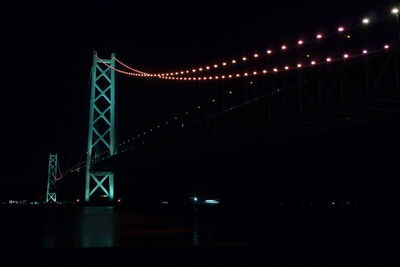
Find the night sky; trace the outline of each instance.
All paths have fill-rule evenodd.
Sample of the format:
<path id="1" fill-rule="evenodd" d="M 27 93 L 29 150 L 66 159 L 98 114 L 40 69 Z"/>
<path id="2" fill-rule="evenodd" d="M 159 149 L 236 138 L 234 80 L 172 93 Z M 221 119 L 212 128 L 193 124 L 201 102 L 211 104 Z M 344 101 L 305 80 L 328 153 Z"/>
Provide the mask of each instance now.
<path id="1" fill-rule="evenodd" d="M 336 28 L 339 23 L 353 22 L 365 15 L 380 15 L 393 5 L 393 1 L 341 1 L 187 1 L 183 2 L 159 1 L 110 1 L 55 1 L 48 3 L 33 2 L 8 4 L 0 8 L 0 45 L 2 53 L 1 78 L 2 149 L 0 155 L 0 199 L 29 199 L 43 197 L 47 175 L 48 152 L 58 152 L 62 169 L 77 163 L 86 149 L 89 99 L 88 82 L 93 50 L 97 51 L 100 57 L 108 58 L 113 51 L 128 64 L 150 72 L 184 68 L 238 55 L 261 48 L 270 43 L 277 43 L 328 28 Z M 138 110 L 144 110 L 155 103 L 145 102 L 151 95 L 141 99 L 140 90 L 149 90 L 149 87 L 136 88 L 128 79 L 117 76 L 117 97 L 123 100 L 118 107 L 119 132 L 126 137 L 146 125 L 146 120 L 154 120 L 144 112 L 138 116 Z M 138 90 L 135 98 L 127 100 L 122 90 Z M 359 146 L 368 151 L 364 142 L 360 141 Z M 383 147 L 371 144 L 371 150 L 378 149 Z M 349 164 L 346 168 L 351 169 L 355 165 Z M 154 100 L 161 96 L 153 95 Z M 321 146 L 316 142 L 315 147 Z"/>

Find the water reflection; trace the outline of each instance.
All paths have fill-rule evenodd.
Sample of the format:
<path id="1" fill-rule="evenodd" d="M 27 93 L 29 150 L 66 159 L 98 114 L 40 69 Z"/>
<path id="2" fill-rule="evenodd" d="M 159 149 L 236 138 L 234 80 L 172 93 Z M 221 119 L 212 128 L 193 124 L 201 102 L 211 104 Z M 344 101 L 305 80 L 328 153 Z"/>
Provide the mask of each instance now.
<path id="1" fill-rule="evenodd" d="M 192 237 L 192 241 L 194 245 L 199 245 L 199 224 L 197 216 L 195 215 L 193 218 L 193 228 Z"/>
<path id="2" fill-rule="evenodd" d="M 221 228 L 219 224 L 220 219 L 217 217 L 215 212 L 210 213 L 205 211 L 194 210 L 194 212 L 186 213 L 179 216 L 173 213 L 155 214 L 138 212 L 111 207 L 67 207 L 65 208 L 59 208 L 45 209 L 41 215 L 36 217 L 41 218 L 35 225 L 40 225 L 41 230 L 37 240 L 40 242 L 40 247 L 49 248 L 71 247 L 76 248 L 95 248 L 118 247 L 149 246 L 175 246 L 179 245 L 186 246 L 196 246 L 218 242 L 227 237 L 226 233 L 230 233 L 229 227 L 225 227 Z"/>
<path id="3" fill-rule="evenodd" d="M 114 207 L 83 207 L 80 215 L 79 221 L 80 223 L 78 231 L 79 237 L 80 242 L 79 247 L 87 248 L 90 247 L 111 247 L 115 246 L 115 224 Z"/>

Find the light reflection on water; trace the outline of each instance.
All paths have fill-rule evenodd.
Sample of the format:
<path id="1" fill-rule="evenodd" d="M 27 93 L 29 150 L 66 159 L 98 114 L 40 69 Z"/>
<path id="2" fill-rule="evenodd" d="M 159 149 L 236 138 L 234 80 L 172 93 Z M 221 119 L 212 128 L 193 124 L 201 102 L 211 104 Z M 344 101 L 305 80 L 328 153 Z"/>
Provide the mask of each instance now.
<path id="1" fill-rule="evenodd" d="M 41 214 L 37 214 L 37 220 L 36 224 L 40 230 L 36 236 L 36 242 L 33 242 L 44 248 L 59 248 L 63 247 L 84 248 L 104 248 L 111 247 L 174 246 L 178 245 L 189 246 L 196 246 L 221 241 L 221 227 L 217 227 L 218 221 L 214 216 L 201 217 L 198 211 L 181 215 L 165 213 L 166 214 L 150 214 L 125 210 L 113 207 L 72 207 L 68 208 L 56 208 L 43 210 Z"/>
<path id="2" fill-rule="evenodd" d="M 78 231 L 79 241 L 80 247 L 86 248 L 93 247 L 115 247 L 115 222 L 114 207 L 83 207 L 80 216 L 80 223 Z"/>
<path id="3" fill-rule="evenodd" d="M 46 219 L 42 225 L 41 233 L 39 236 L 40 247 L 47 248 L 69 247 L 84 248 L 90 248 L 113 247 L 116 245 L 115 241 L 116 223 L 115 212 L 114 207 L 81 207 L 74 210 L 58 210 L 56 209 L 48 211 L 45 215 Z"/>

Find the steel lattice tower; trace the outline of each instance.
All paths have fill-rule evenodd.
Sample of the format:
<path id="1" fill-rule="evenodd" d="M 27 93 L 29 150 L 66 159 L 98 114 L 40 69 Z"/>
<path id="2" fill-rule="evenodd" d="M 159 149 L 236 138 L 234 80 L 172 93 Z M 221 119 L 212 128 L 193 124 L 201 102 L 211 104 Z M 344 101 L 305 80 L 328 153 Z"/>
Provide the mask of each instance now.
<path id="1" fill-rule="evenodd" d="M 46 196 L 46 203 L 54 203 L 57 201 L 56 198 L 56 182 L 58 165 L 58 161 L 57 154 L 52 155 L 50 152 L 49 156 L 48 175 L 47 191 Z"/>
<path id="2" fill-rule="evenodd" d="M 116 150 L 115 145 L 116 141 L 115 130 L 115 71 L 107 66 L 115 67 L 115 54 L 111 54 L 111 59 L 99 59 L 95 51 L 93 56 L 93 60 L 91 80 L 91 95 L 89 120 L 88 143 L 87 151 L 86 174 L 85 201 L 89 201 L 91 196 L 100 189 L 111 201 L 114 199 L 114 171 L 96 171 L 92 164 L 97 157 L 107 155 L 111 156 L 115 154 Z"/>

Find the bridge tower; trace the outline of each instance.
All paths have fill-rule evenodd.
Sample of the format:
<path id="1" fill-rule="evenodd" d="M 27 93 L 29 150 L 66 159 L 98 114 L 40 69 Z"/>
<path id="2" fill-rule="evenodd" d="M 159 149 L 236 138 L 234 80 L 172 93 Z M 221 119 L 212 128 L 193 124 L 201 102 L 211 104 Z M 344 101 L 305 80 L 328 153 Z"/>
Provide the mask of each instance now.
<path id="1" fill-rule="evenodd" d="M 103 171 L 97 170 L 93 164 L 97 157 L 111 156 L 115 155 L 116 151 L 115 120 L 115 72 L 111 67 L 115 67 L 115 54 L 113 53 L 110 59 L 99 59 L 95 51 L 93 57 L 93 61 L 91 77 L 91 94 L 89 118 L 87 156 L 86 169 L 85 201 L 89 201 L 92 195 L 98 191 L 111 201 L 114 201 L 114 172 L 109 170 Z"/>
<path id="2" fill-rule="evenodd" d="M 58 161 L 57 154 L 53 154 L 49 153 L 48 176 L 47 188 L 46 197 L 46 203 L 54 203 L 57 201 L 56 196 L 56 182 L 58 165 Z"/>

